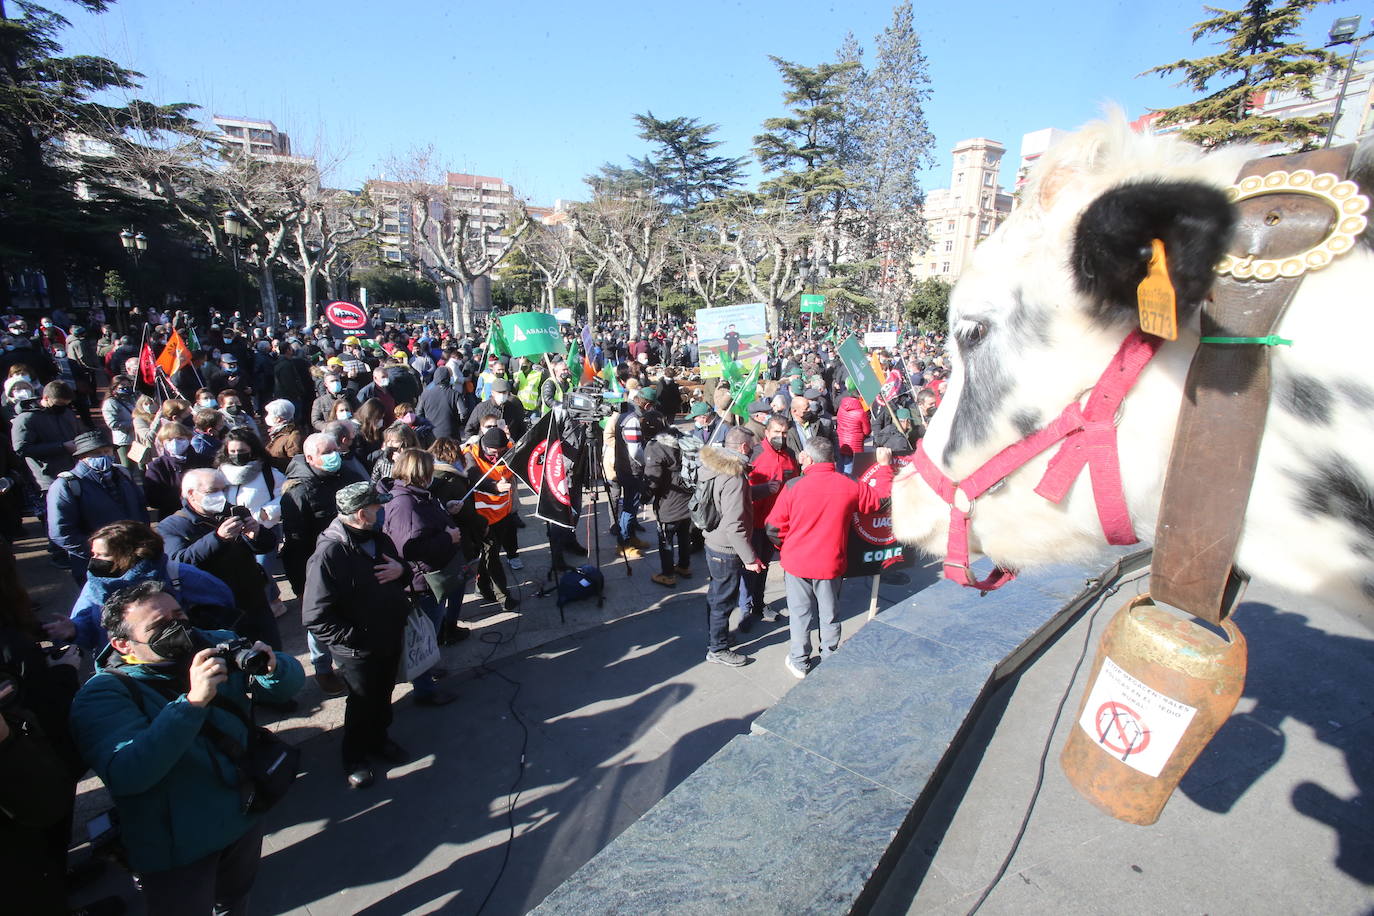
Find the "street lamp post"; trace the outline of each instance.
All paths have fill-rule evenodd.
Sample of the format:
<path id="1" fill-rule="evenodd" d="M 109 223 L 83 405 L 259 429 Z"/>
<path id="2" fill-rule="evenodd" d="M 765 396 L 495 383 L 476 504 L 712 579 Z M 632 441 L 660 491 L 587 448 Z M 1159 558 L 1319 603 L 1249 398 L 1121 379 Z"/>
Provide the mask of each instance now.
<path id="1" fill-rule="evenodd" d="M 1336 97 L 1334 110 L 1323 148 L 1330 148 L 1339 122 L 1344 97 L 1358 60 L 1359 51 L 1363 42 L 1374 34 L 1374 32 L 1356 38 L 1354 34 L 1358 31 L 1361 21 L 1361 16 L 1350 16 L 1337 19 L 1330 28 L 1328 47 L 1340 44 L 1353 44 L 1353 49 L 1349 59 Z"/>
<path id="2" fill-rule="evenodd" d="M 142 299 L 141 288 L 140 258 L 143 252 L 147 250 L 148 244 L 146 236 L 140 231 L 136 233 L 126 228 L 119 233 L 122 246 L 133 262 L 134 300 L 136 306 L 141 304 Z M 122 309 L 117 308 L 116 313 L 121 333 L 126 330 L 126 323 Z"/>
<path id="3" fill-rule="evenodd" d="M 222 216 L 223 229 L 231 252 L 235 279 L 237 309 L 241 314 L 243 310 L 243 290 L 240 274 L 240 248 L 243 239 L 247 238 L 252 234 L 238 213 L 232 210 L 226 210 Z"/>

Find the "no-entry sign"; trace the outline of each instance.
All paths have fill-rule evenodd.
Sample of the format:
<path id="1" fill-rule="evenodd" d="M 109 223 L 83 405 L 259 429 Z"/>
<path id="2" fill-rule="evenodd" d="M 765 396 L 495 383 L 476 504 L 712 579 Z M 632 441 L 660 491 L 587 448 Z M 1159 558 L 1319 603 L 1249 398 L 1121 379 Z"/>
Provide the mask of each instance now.
<path id="1" fill-rule="evenodd" d="M 1158 776 L 1177 747 L 1197 709 L 1158 692 L 1127 672 L 1108 657 L 1092 687 L 1078 725 L 1107 753 L 1131 767 L 1152 777 Z"/>
<path id="2" fill-rule="evenodd" d="M 366 310 L 356 304 L 345 301 L 332 301 L 324 307 L 323 314 L 330 326 L 333 337 L 340 338 L 349 336 L 372 337 L 372 331 Z"/>

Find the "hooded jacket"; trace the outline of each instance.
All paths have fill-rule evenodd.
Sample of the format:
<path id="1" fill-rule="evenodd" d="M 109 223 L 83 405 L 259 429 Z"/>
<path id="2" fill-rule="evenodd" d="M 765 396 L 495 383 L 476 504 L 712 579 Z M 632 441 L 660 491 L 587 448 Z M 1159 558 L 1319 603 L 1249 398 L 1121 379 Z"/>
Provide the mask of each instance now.
<path id="1" fill-rule="evenodd" d="M 450 370 L 447 366 L 440 366 L 434 369 L 433 380 L 421 393 L 417 406 L 417 414 L 431 424 L 435 438 L 459 438 L 462 433 L 466 410 L 461 391 L 453 387 Z"/>
<path id="2" fill-rule="evenodd" d="M 98 473 L 85 461 L 79 461 L 73 471 L 61 473 L 47 492 L 47 523 L 49 540 L 71 557 L 74 567 L 84 571 L 89 555 L 88 538 L 106 524 L 126 519 L 145 523 L 149 521 L 142 497 L 126 468 L 115 464 L 104 474 Z"/>
<path id="3" fill-rule="evenodd" d="M 127 663 L 108 644 L 97 660 L 97 673 L 80 690 L 71 708 L 71 732 L 81 755 L 108 788 L 120 814 L 120 837 L 134 871 L 161 872 L 194 862 L 237 841 L 259 817 L 243 812 L 236 767 L 201 730 L 208 720 L 217 730 L 242 743 L 248 732 L 240 716 L 214 705 L 197 707 L 186 700 L 186 670 L 178 666 Z M 274 673 L 251 677 L 235 670 L 219 687 L 216 695 L 249 714 L 249 691 L 259 700 L 283 702 L 294 696 L 305 680 L 301 665 L 292 655 L 278 652 Z M 231 631 L 201 631 L 207 640 L 217 644 L 237 637 Z M 181 691 L 181 695 L 170 701 L 154 684 Z M 113 671 L 119 671 L 136 682 L 126 685 Z"/>
<path id="4" fill-rule="evenodd" d="M 395 545 L 384 532 L 375 532 L 370 536 L 347 525 L 337 515 L 320 537 L 309 563 L 302 599 L 302 619 L 311 633 L 328 644 L 333 651 L 353 657 L 363 657 L 373 654 L 400 654 L 410 604 L 405 588 L 410 581 L 411 568 L 400 557 Z M 377 581 L 373 568 L 379 555 L 402 562 L 403 572 L 399 578 L 386 583 Z"/>
<path id="5" fill-rule="evenodd" d="M 184 609 L 204 604 L 233 609 L 235 596 L 222 580 L 189 564 L 178 564 L 175 584 L 168 568 L 168 560 L 165 554 L 155 560 L 139 559 L 122 575 L 105 578 L 89 574 L 69 616 L 76 628 L 75 642 L 83 648 L 95 653 L 108 642 L 108 635 L 100 624 L 103 602 L 116 592 L 150 579 L 159 579 Z"/>
<path id="6" fill-rule="evenodd" d="M 841 449 L 847 449 L 851 455 L 863 451 L 865 438 L 871 433 L 871 423 L 867 411 L 858 397 L 849 394 L 841 401 L 836 420 L 836 439 Z"/>
<path id="7" fill-rule="evenodd" d="M 690 517 L 690 499 L 693 491 L 683 483 L 681 476 L 682 458 L 679 442 L 680 434 L 675 430 L 670 429 L 657 434 L 644 450 L 644 478 L 651 494 L 657 519 L 661 523 L 680 522 Z"/>
<path id="8" fill-rule="evenodd" d="M 40 491 L 47 491 L 60 472 L 71 470 L 77 462 L 64 443 L 72 441 L 82 429 L 74 412 L 69 406 L 58 410 L 42 407 L 20 411 L 11 428 L 12 444 L 15 452 L 26 460 Z"/>
<path id="9" fill-rule="evenodd" d="M 700 480 L 709 485 L 711 496 L 720 512 L 720 524 L 714 529 L 704 533 L 706 547 L 721 553 L 734 554 L 747 566 L 757 561 L 751 542 L 754 525 L 752 501 L 747 480 L 747 459 L 735 451 L 721 446 L 705 446 L 700 451 L 701 461 Z"/>

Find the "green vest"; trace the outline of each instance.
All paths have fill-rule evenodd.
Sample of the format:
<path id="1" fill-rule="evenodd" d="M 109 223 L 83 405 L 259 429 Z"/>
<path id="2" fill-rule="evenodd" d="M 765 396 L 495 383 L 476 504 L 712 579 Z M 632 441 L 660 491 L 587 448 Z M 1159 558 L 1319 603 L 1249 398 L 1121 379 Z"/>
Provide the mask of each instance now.
<path id="1" fill-rule="evenodd" d="M 529 411 L 536 411 L 540 405 L 540 391 L 543 380 L 542 371 L 537 367 L 533 367 L 528 373 L 517 372 L 517 396 L 524 407 Z"/>

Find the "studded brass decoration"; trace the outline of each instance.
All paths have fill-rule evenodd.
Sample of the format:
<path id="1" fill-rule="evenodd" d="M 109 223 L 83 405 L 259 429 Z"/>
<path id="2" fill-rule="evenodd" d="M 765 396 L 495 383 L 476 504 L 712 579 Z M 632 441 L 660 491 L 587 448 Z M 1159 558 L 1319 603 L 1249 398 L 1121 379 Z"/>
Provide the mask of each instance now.
<path id="1" fill-rule="evenodd" d="M 1317 174 L 1306 169 L 1291 171 L 1274 171 L 1262 176 L 1251 176 L 1230 187 L 1227 193 L 1233 202 L 1279 193 L 1301 194 L 1316 197 L 1326 202 L 1336 212 L 1336 220 L 1329 234 L 1321 243 L 1294 255 L 1275 259 L 1258 259 L 1252 256 L 1227 255 L 1216 268 L 1218 274 L 1229 274 L 1238 279 L 1272 280 L 1279 277 L 1295 277 L 1327 266 L 1337 257 L 1351 250 L 1368 223 L 1366 213 L 1370 206 L 1369 198 L 1360 194 L 1357 184 L 1328 173 Z"/>

